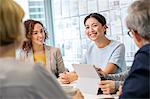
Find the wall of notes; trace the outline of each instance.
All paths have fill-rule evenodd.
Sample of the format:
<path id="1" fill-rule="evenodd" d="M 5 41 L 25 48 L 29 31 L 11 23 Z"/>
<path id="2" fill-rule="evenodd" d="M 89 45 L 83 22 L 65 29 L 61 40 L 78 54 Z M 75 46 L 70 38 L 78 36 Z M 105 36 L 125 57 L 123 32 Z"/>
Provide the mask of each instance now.
<path id="1" fill-rule="evenodd" d="M 117 40 L 125 44 L 126 50 L 126 61 L 128 66 L 131 66 L 135 52 L 137 51 L 137 48 L 132 39 L 127 34 L 128 29 L 126 28 L 125 19 L 125 18 L 127 14 L 127 9 L 129 5 L 134 1 L 132 0 L 52 0 L 52 7 L 54 24 L 54 28 L 55 46 L 59 47 L 61 49 L 64 61 L 66 66 L 71 69 L 71 64 L 74 63 L 79 63 L 82 57 L 86 51 L 88 46 L 90 42 L 84 33 L 84 26 L 83 21 L 86 15 L 90 13 L 97 12 L 105 16 L 106 17 L 107 25 L 108 25 L 107 36 L 111 39 Z"/>

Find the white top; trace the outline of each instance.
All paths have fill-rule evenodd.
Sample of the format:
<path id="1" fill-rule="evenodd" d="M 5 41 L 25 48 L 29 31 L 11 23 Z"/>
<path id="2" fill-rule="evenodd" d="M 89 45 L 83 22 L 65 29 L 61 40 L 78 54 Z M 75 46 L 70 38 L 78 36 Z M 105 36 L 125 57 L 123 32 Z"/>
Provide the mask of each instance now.
<path id="1" fill-rule="evenodd" d="M 55 80 L 56 78 L 42 67 L 41 64 L 35 64 L 34 66 L 28 63 L 25 63 L 21 61 L 16 60 L 12 58 L 0 58 L 0 95 L 1 99 L 67 99 L 67 97 L 63 91 L 60 87 L 57 81 Z"/>
<path id="2" fill-rule="evenodd" d="M 122 44 L 116 41 L 112 40 L 111 40 L 110 44 L 103 48 L 96 48 L 98 47 L 94 44 L 96 43 L 92 43 L 89 47 L 84 57 L 81 62 L 81 63 L 86 64 L 92 64 L 100 67 L 101 68 L 105 68 L 108 63 L 112 63 L 117 65 L 117 69 L 115 73 L 121 72 L 125 70 L 126 69 L 125 58 L 125 48 L 124 44 Z"/>

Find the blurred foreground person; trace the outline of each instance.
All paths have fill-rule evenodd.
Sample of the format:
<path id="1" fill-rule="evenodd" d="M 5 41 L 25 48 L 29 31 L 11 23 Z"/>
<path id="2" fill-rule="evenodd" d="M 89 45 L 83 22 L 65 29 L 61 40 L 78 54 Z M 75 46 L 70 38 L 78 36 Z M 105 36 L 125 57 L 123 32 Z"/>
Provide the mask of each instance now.
<path id="1" fill-rule="evenodd" d="M 0 0 L 0 99 L 66 99 L 70 98 L 66 96 L 64 92 L 59 85 L 54 76 L 49 74 L 49 72 L 44 69 L 41 64 L 35 64 L 34 66 L 28 63 L 23 63 L 25 62 L 16 60 L 15 55 L 16 48 L 19 47 L 25 37 L 24 34 L 22 19 L 24 15 L 24 11 L 23 10 L 15 1 L 11 0 Z M 79 90 L 77 90 L 77 91 L 73 97 L 73 99 L 82 99 L 83 97 L 81 94 Z"/>

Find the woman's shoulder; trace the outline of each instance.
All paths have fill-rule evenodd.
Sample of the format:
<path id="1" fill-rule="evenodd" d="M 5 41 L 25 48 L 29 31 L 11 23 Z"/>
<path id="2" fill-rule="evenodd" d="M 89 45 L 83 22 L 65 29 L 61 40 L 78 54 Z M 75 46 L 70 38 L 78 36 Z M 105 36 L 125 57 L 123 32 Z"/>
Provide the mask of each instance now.
<path id="1" fill-rule="evenodd" d="M 49 45 L 45 45 L 45 48 L 52 49 L 58 49 L 60 48 Z"/>
<path id="2" fill-rule="evenodd" d="M 116 40 L 111 40 L 111 43 L 114 44 L 122 44 L 122 43 Z"/>
<path id="3" fill-rule="evenodd" d="M 60 51 L 60 48 L 48 45 L 45 45 L 45 49 L 47 50 L 56 51 Z"/>
<path id="4" fill-rule="evenodd" d="M 111 44 L 110 45 L 118 47 L 116 46 L 124 46 L 124 44 L 120 42 L 115 40 L 111 40 Z"/>

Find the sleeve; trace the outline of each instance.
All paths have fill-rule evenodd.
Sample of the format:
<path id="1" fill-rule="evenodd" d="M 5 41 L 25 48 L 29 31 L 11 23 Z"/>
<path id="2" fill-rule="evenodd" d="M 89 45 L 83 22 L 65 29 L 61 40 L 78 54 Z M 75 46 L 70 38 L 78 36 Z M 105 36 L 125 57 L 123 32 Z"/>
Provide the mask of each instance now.
<path id="1" fill-rule="evenodd" d="M 63 60 L 61 52 L 59 48 L 57 48 L 56 55 L 57 60 L 56 58 L 57 63 L 55 64 L 57 64 L 57 68 L 58 74 L 63 72 L 66 71 Z"/>
<path id="2" fill-rule="evenodd" d="M 51 74 L 42 67 L 40 63 L 36 64 L 35 63 L 34 70 L 35 71 L 33 71 L 35 75 L 34 74 L 33 82 L 33 86 L 35 90 L 38 94 L 39 98 L 38 96 L 38 99 L 51 99 L 49 98 L 56 99 L 68 99 L 68 98 L 61 87 L 60 86 L 56 79 L 56 77 L 52 74 Z"/>
<path id="3" fill-rule="evenodd" d="M 115 81 L 115 92 L 117 92 L 119 88 L 119 84 L 120 86 L 123 81 Z"/>
<path id="4" fill-rule="evenodd" d="M 150 81 L 149 80 L 149 76 L 150 70 L 149 65 L 150 67 L 149 62 L 149 56 L 145 54 L 145 55 L 141 53 L 138 53 L 136 56 L 130 71 L 129 74 L 129 75 L 125 81 L 123 87 L 123 93 L 120 98 L 120 99 L 131 98 L 148 98 L 149 96 L 149 87 L 148 89 Z"/>
<path id="5" fill-rule="evenodd" d="M 105 78 L 110 80 L 121 81 L 125 80 L 128 75 L 129 71 L 130 70 L 126 70 L 126 71 L 116 74 L 110 74 L 106 75 L 106 77 Z"/>
<path id="6" fill-rule="evenodd" d="M 124 44 L 120 44 L 120 45 L 116 47 L 111 56 L 109 60 L 109 63 L 113 63 L 117 65 L 122 71 L 125 70 L 125 66 L 126 68 L 125 63 L 125 48 Z"/>

